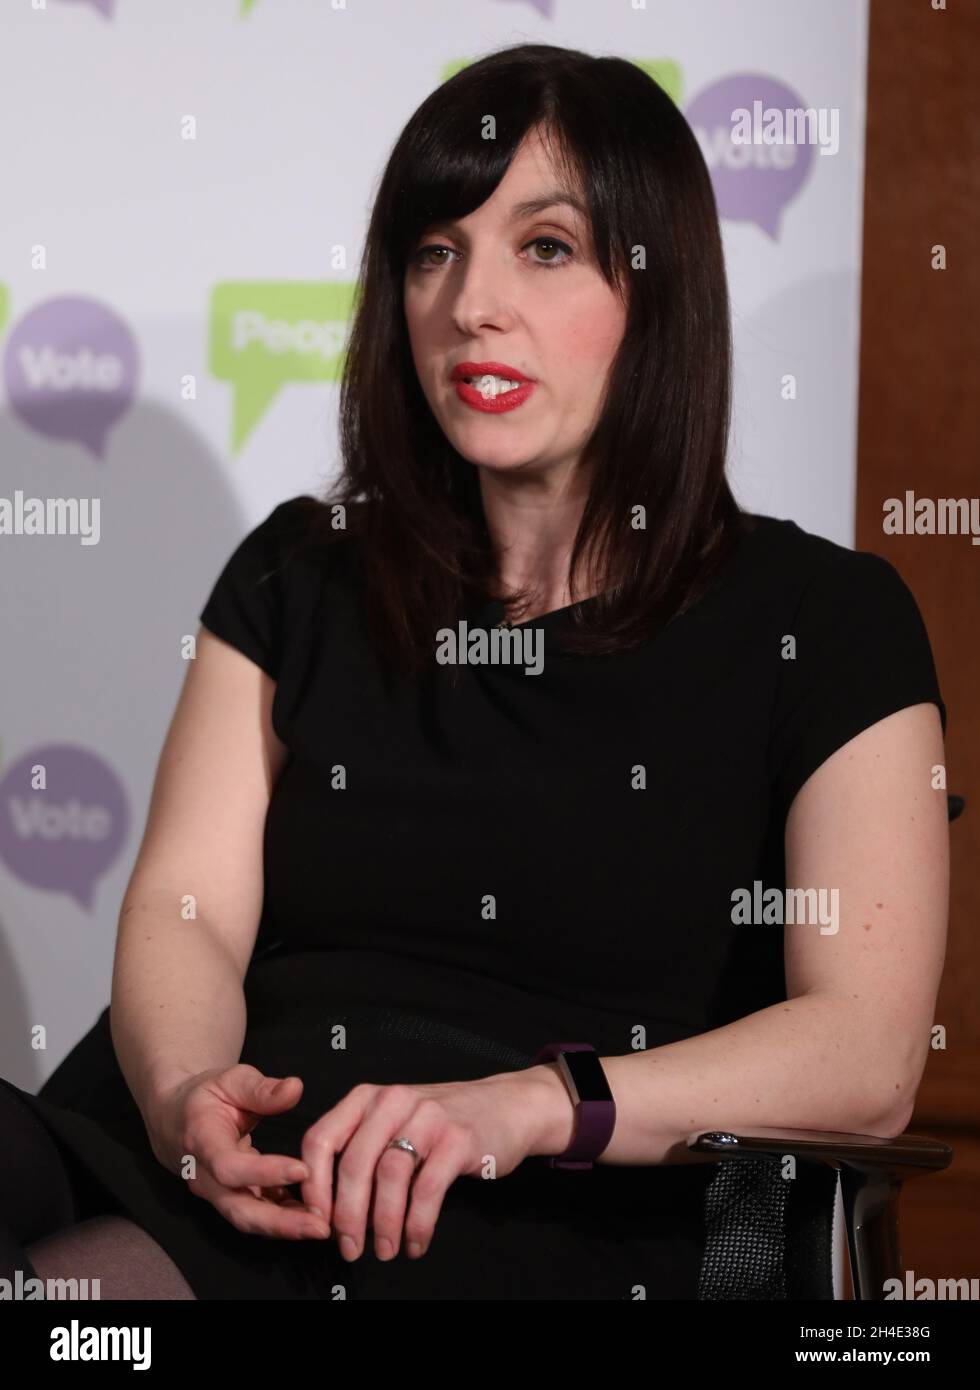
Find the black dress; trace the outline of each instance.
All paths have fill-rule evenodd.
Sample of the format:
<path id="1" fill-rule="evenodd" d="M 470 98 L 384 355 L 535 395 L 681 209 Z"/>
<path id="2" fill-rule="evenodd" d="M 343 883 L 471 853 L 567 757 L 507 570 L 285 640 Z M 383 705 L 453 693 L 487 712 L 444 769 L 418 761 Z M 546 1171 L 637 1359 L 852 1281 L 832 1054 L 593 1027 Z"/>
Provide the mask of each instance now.
<path id="1" fill-rule="evenodd" d="M 807 533 L 790 521 L 754 516 L 708 594 L 632 653 L 588 658 L 559 650 L 569 608 L 530 621 L 545 634 L 541 674 L 513 665 L 467 665 L 458 689 L 440 665 L 416 680 L 385 683 L 365 631 L 357 539 L 301 550 L 294 543 L 315 504 L 297 497 L 278 506 L 228 559 L 200 618 L 277 680 L 273 725 L 289 752 L 266 817 L 264 913 L 245 985 L 249 1021 L 242 1059 L 273 1075 L 299 1074 L 306 1084 L 300 1106 L 255 1128 L 258 1149 L 299 1155 L 302 1132 L 356 1084 L 468 1079 L 525 1066 L 546 1041 L 591 1041 L 603 1056 L 656 1047 L 714 1029 L 785 997 L 781 928 L 732 924 L 732 890 L 755 884 L 784 887 L 784 820 L 795 793 L 822 762 L 860 731 L 903 707 L 932 700 L 947 724 L 927 635 L 914 597 L 890 563 Z M 697 1298 L 705 1240 L 705 1191 L 721 1165 L 597 1166 L 588 1172 L 550 1170 L 533 1159 L 497 1182 L 461 1177 L 451 1186 L 424 1258 L 377 1261 L 369 1231 L 364 1255 L 348 1265 L 330 1241 L 289 1242 L 242 1234 L 155 1160 L 113 1053 L 106 1010 L 29 1103 L 79 1172 L 167 1248 L 199 1298 L 598 1299 Z M 784 659 L 786 634 L 796 636 L 796 660 Z M 489 608 L 469 615 L 487 627 L 496 615 Z"/>

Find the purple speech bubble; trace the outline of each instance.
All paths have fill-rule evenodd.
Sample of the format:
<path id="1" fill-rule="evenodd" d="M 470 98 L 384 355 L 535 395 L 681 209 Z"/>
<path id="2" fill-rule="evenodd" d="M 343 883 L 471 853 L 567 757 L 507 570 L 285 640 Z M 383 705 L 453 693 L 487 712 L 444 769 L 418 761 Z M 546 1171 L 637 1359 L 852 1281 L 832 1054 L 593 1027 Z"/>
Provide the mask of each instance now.
<path id="1" fill-rule="evenodd" d="M 60 297 L 42 303 L 26 315 L 8 337 L 4 356 L 3 373 L 7 394 L 13 410 L 27 426 L 48 437 L 78 442 L 100 460 L 105 457 L 107 432 L 130 407 L 135 394 L 139 364 L 139 351 L 130 329 L 114 311 L 95 300 L 82 297 Z"/>
<path id="2" fill-rule="evenodd" d="M 712 179 L 720 216 L 731 220 L 754 222 L 775 241 L 784 207 L 798 194 L 810 171 L 814 154 L 813 144 L 737 144 L 732 139 L 734 111 L 741 109 L 754 113 L 754 102 L 760 101 L 762 110 L 773 108 L 784 111 L 806 106 L 797 93 L 785 84 L 765 74 L 737 73 L 708 86 L 688 105 L 685 115 L 699 142 Z"/>
<path id="3" fill-rule="evenodd" d="M 121 780 L 103 759 L 77 744 L 50 744 L 37 747 L 10 765 L 0 781 L 0 857 L 15 876 L 34 887 L 66 893 L 88 912 L 93 911 L 95 879 L 105 872 L 118 855 L 126 837 L 130 820 L 127 796 Z M 34 790 L 32 768 L 42 763 L 46 771 L 46 789 Z"/>
<path id="4" fill-rule="evenodd" d="M 555 0 L 527 0 L 527 3 L 537 10 L 544 18 L 551 19 L 553 15 Z"/>
<path id="5" fill-rule="evenodd" d="M 115 0 L 61 0 L 61 3 L 86 3 L 90 5 L 100 13 L 107 19 L 112 19 L 114 16 Z"/>

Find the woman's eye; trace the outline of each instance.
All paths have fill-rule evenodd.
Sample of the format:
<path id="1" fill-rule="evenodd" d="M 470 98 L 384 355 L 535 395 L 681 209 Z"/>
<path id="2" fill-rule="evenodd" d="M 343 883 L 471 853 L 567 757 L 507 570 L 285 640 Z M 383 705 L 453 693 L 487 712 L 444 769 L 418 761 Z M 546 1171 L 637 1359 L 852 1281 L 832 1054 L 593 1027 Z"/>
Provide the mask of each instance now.
<path id="1" fill-rule="evenodd" d="M 451 252 L 451 248 L 439 245 L 429 245 L 421 248 L 412 258 L 413 263 L 424 269 L 436 269 L 441 264 L 446 264 L 445 260 L 434 265 L 426 262 L 424 258 L 430 253 L 438 252 L 442 251 Z"/>
<path id="2" fill-rule="evenodd" d="M 572 255 L 571 247 L 559 239 L 552 237 L 538 237 L 526 245 L 531 246 L 543 246 L 558 249 L 562 254 L 560 260 L 549 259 L 535 262 L 537 264 L 553 266 L 564 265 Z"/>
<path id="3" fill-rule="evenodd" d="M 555 237 L 542 236 L 533 239 L 521 249 L 526 251 L 530 246 L 543 248 L 544 259 L 533 258 L 530 263 L 541 268 L 557 268 L 568 263 L 574 253 L 569 245 Z M 420 248 L 411 259 L 414 266 L 426 271 L 436 270 L 448 263 L 448 257 L 458 254 L 451 248 L 441 244 L 429 244 Z M 433 262 L 426 259 L 428 256 L 446 252 L 448 256 L 440 261 Z M 554 251 L 559 253 L 560 259 L 555 257 Z"/>

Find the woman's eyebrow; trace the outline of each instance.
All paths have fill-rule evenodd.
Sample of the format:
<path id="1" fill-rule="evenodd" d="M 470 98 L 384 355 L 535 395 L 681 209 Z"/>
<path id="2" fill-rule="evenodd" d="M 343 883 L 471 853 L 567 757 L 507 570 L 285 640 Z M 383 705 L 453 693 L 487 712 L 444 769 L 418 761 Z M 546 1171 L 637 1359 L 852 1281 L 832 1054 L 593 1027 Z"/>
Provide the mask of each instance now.
<path id="1" fill-rule="evenodd" d="M 588 211 L 583 202 L 573 193 L 562 190 L 553 190 L 539 197 L 517 203 L 511 209 L 511 220 L 518 220 L 532 216 L 553 206 L 568 205 L 584 218 L 588 219 Z"/>

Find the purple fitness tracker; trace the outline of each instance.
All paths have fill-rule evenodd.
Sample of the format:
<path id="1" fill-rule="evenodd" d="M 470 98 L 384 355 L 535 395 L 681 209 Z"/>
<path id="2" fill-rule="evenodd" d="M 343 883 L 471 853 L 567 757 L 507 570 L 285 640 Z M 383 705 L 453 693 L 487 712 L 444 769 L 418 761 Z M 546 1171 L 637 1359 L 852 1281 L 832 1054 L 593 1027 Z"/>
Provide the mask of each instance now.
<path id="1" fill-rule="evenodd" d="M 573 1136 L 568 1148 L 558 1156 L 545 1156 L 549 1167 L 567 1169 L 592 1169 L 596 1158 L 604 1151 L 611 1139 L 615 1125 L 616 1107 L 599 1057 L 593 1045 L 582 1043 L 553 1043 L 545 1046 L 537 1054 L 532 1065 L 555 1061 L 573 1102 L 575 1114 Z"/>

